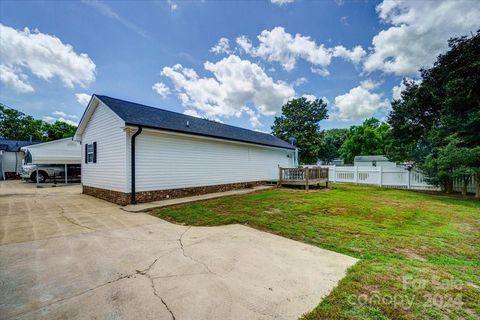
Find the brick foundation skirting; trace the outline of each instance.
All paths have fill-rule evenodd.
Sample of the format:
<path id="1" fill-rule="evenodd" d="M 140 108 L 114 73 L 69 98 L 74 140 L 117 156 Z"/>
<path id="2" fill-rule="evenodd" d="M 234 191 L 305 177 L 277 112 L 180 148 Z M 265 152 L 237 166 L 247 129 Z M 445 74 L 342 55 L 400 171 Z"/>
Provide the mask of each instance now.
<path id="1" fill-rule="evenodd" d="M 84 195 L 85 194 L 90 195 L 101 199 L 121 205 L 125 205 L 130 204 L 130 194 L 106 189 L 99 188 L 88 186 L 83 185 L 82 187 Z"/>
<path id="2" fill-rule="evenodd" d="M 251 182 L 247 182 L 227 184 L 196 187 L 160 190 L 136 192 L 136 199 L 137 203 L 141 203 L 162 200 L 192 196 L 218 192 L 228 191 L 237 189 L 252 188 L 264 184 L 264 181 L 255 181 Z M 131 203 L 131 194 L 105 189 L 88 186 L 83 185 L 83 193 L 121 205 L 126 205 Z"/>

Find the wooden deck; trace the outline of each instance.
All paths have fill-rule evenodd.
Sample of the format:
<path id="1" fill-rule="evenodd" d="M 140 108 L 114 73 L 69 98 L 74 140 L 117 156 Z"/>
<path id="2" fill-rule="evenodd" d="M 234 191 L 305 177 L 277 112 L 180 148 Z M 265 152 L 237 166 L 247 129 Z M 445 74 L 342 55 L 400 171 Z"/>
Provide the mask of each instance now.
<path id="1" fill-rule="evenodd" d="M 328 187 L 328 177 L 329 169 L 327 168 L 316 167 L 310 168 L 285 168 L 279 167 L 279 177 L 278 184 L 279 186 L 286 185 L 299 185 L 303 186 L 307 191 L 311 185 L 317 186 L 323 183 Z"/>

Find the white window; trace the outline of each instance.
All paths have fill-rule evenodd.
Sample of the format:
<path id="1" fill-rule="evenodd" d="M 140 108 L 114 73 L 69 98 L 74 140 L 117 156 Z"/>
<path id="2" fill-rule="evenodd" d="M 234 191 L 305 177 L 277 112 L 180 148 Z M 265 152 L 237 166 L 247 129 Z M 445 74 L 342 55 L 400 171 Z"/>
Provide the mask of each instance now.
<path id="1" fill-rule="evenodd" d="M 86 145 L 86 163 L 94 163 L 95 161 L 95 150 L 94 143 L 91 143 Z"/>

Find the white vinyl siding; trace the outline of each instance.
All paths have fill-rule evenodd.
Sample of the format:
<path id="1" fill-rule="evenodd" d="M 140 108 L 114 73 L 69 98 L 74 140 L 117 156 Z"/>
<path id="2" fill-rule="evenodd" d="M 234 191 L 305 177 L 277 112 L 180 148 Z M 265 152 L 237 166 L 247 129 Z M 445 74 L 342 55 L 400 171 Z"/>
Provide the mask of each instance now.
<path id="1" fill-rule="evenodd" d="M 126 187 L 127 174 L 126 169 L 126 134 L 123 129 L 125 125 L 123 121 L 111 110 L 102 103 L 100 103 L 95 110 L 90 119 L 82 136 L 82 181 L 83 185 L 123 192 L 127 192 Z M 97 141 L 97 159 L 96 163 L 85 163 L 85 144 L 90 144 Z"/>
<path id="2" fill-rule="evenodd" d="M 293 151 L 284 149 L 232 142 L 198 137 L 157 132 L 144 130 L 136 139 L 136 191 L 145 191 L 191 187 L 278 179 L 278 166 L 291 167 L 293 160 Z"/>

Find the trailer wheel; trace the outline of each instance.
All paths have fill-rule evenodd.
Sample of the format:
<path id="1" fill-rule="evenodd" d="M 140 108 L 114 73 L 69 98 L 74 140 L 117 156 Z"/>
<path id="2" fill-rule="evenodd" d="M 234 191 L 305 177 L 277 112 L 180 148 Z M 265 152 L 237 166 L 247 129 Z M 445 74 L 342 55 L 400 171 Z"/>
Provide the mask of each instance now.
<path id="1" fill-rule="evenodd" d="M 43 183 L 48 179 L 48 175 L 47 173 L 43 171 L 39 171 L 38 174 L 38 181 L 39 183 Z M 36 176 L 36 172 L 33 172 L 30 178 L 32 182 L 37 182 Z"/>

